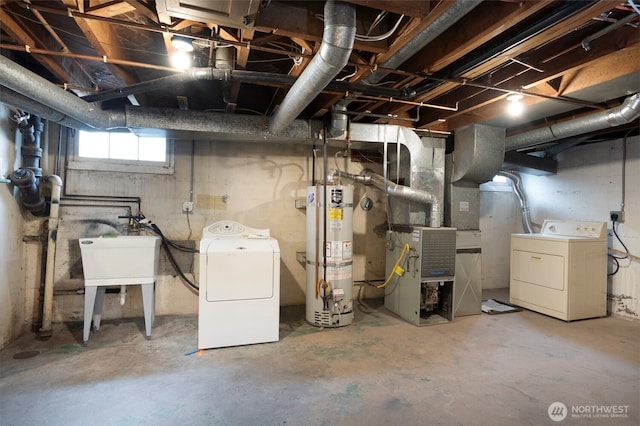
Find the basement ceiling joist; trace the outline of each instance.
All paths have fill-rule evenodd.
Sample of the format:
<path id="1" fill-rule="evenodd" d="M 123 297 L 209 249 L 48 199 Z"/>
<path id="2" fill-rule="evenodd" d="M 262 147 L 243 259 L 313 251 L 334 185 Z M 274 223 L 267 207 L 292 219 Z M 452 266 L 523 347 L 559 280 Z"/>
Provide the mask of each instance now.
<path id="1" fill-rule="evenodd" d="M 445 17 L 465 2 L 473 8 L 449 21 L 446 28 L 437 28 L 439 34 L 392 69 L 386 69 L 376 85 L 409 94 L 405 97 L 364 97 L 357 90 L 325 91 L 312 100 L 299 118 L 322 118 L 348 96 L 348 111 L 363 113 L 350 116 L 354 121 L 384 123 L 449 132 L 470 123 L 498 123 L 511 132 L 620 104 L 625 96 L 640 91 L 639 20 L 630 3 L 618 0 L 512 1 L 435 0 L 431 1 L 387 0 L 345 0 L 356 9 L 357 39 L 347 65 L 335 78 L 343 82 L 363 84 L 424 31 L 434 31 Z M 246 7 L 252 12 L 219 20 L 210 14 L 205 19 L 167 10 L 180 2 L 145 0 L 21 0 L 0 2 L 0 53 L 80 96 L 123 87 L 171 75 L 169 56 L 175 52 L 169 41 L 177 33 L 193 39 L 193 64 L 200 67 L 214 67 L 216 54 L 221 49 L 234 49 L 233 69 L 298 77 L 317 53 L 323 34 L 323 1 L 264 0 L 258 3 L 241 0 L 226 1 L 238 11 Z M 121 108 L 127 104 L 243 114 L 272 115 L 288 92 L 288 87 L 273 83 L 201 81 L 170 87 L 164 87 L 117 100 L 94 103 L 99 109 Z M 526 104 L 536 113 L 524 119 L 509 119 L 503 111 L 507 92 L 524 92 Z M 208 0 L 189 0 L 190 7 L 210 7 Z M 601 87 L 606 87 L 611 96 L 603 98 Z M 583 47 L 583 40 L 588 40 L 588 50 Z"/>

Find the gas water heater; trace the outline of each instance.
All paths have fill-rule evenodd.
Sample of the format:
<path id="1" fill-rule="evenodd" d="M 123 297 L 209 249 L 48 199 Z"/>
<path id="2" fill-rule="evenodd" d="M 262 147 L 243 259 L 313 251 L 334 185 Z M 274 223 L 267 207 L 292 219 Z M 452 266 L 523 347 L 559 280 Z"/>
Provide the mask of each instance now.
<path id="1" fill-rule="evenodd" d="M 306 320 L 315 326 L 328 327 L 337 327 L 349 325 L 353 320 L 352 282 L 353 236 L 353 186 L 318 184 L 320 185 L 307 187 L 306 215 L 307 219 L 306 264 Z"/>

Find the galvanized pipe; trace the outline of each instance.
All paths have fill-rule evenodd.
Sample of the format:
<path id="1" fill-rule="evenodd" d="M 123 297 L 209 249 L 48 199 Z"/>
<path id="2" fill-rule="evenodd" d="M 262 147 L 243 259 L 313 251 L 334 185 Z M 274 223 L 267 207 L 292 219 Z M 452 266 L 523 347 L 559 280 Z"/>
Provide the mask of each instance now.
<path id="1" fill-rule="evenodd" d="M 548 142 L 572 137 L 608 128 L 626 124 L 640 117 L 640 92 L 626 98 L 620 106 L 569 121 L 559 123 L 527 132 L 522 133 L 505 138 L 505 151 L 511 151 L 538 145 Z"/>
<path id="2" fill-rule="evenodd" d="M 292 87 L 269 122 L 269 133 L 277 134 L 283 131 L 347 64 L 353 47 L 356 30 L 356 22 L 355 9 L 353 5 L 328 0 L 325 4 L 324 13 L 324 26 L 323 39 L 319 51 L 314 57 Z"/>

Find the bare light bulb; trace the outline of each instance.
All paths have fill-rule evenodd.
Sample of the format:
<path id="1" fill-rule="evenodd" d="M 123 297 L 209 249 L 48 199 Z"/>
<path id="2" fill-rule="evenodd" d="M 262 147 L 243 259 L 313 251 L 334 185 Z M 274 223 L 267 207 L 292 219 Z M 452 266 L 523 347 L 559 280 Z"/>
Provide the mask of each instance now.
<path id="1" fill-rule="evenodd" d="M 185 52 L 181 51 L 177 51 L 172 54 L 170 58 L 172 67 L 181 70 L 186 70 L 191 68 L 191 59 L 189 55 Z"/>
<path id="2" fill-rule="evenodd" d="M 524 110 L 524 105 L 520 102 L 523 97 L 521 94 L 512 94 L 507 97 L 508 104 L 507 107 L 507 111 L 509 115 L 513 116 L 517 116 L 521 115 Z"/>

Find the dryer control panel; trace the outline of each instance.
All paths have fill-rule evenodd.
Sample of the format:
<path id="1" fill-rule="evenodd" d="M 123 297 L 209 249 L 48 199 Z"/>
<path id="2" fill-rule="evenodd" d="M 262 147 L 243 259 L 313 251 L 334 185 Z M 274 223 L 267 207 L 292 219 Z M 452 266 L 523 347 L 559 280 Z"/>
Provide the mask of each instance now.
<path id="1" fill-rule="evenodd" d="M 573 221 L 545 220 L 540 233 L 546 235 L 552 235 L 573 237 L 596 238 L 606 238 L 607 232 L 606 222 Z"/>

